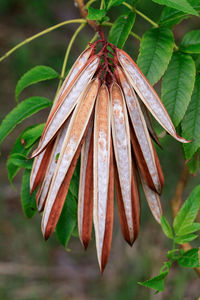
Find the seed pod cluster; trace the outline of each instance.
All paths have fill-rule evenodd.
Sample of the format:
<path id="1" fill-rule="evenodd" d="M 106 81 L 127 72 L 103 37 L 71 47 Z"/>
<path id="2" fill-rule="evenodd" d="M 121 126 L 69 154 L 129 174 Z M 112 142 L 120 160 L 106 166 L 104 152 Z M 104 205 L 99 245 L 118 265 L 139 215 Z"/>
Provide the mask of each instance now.
<path id="1" fill-rule="evenodd" d="M 131 246 L 138 236 L 140 217 L 140 200 L 138 184 L 140 178 L 146 198 L 154 218 L 160 223 L 162 212 L 159 196 L 162 190 L 164 182 L 162 171 L 152 140 L 159 144 L 159 141 L 152 126 L 148 110 L 168 133 L 180 142 L 186 143 L 187 141 L 178 136 L 169 115 L 155 91 L 129 55 L 103 39 L 91 44 L 78 58 L 64 82 L 57 96 L 47 121 L 38 147 L 33 154 L 35 158 L 30 181 L 31 192 L 37 189 L 36 200 L 39 212 L 43 211 L 42 222 L 42 231 L 45 239 L 49 238 L 53 232 L 58 221 L 67 195 L 71 179 L 79 157 L 81 158 L 78 205 L 78 225 L 80 239 L 86 250 L 90 241 L 92 232 L 92 223 L 94 225 L 96 240 L 97 255 L 101 271 L 105 268 L 110 252 L 112 238 L 114 206 L 114 187 L 115 187 L 121 227 L 124 238 Z M 100 43 L 103 47 L 97 54 L 97 47 Z"/>

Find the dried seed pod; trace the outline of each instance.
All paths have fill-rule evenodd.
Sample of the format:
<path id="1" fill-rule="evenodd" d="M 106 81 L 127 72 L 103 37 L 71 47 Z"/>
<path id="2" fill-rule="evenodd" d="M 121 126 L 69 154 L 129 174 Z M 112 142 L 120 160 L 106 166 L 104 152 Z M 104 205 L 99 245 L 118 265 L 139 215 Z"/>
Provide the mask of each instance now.
<path id="1" fill-rule="evenodd" d="M 122 229 L 123 234 L 126 241 L 131 245 L 132 245 L 138 234 L 139 228 L 139 197 L 136 183 L 133 174 L 131 153 L 130 136 L 127 113 L 122 92 L 119 86 L 114 82 L 111 88 L 112 121 L 112 131 L 116 164 L 115 173 L 117 194 L 120 217 Z"/>
<path id="2" fill-rule="evenodd" d="M 59 101 L 61 97 L 66 91 L 71 83 L 75 78 L 80 71 L 85 65 L 89 58 L 92 52 L 93 48 L 91 47 L 85 50 L 78 58 L 72 67 L 68 75 L 64 81 L 59 92 L 58 93 L 54 102 L 48 119 L 49 119 L 52 113 L 52 112 Z M 45 161 L 45 166 L 47 170 L 47 164 L 45 158 L 45 149 L 39 156 L 35 157 L 31 174 L 30 181 L 30 188 L 32 193 L 38 186 L 38 184 L 44 179 L 39 176 L 39 181 L 36 177 L 41 165 L 43 165 L 41 168 L 44 170 L 44 164 L 43 161 Z M 36 183 L 34 185 L 34 183 L 36 179 Z M 49 154 L 49 149 L 48 152 Z"/>
<path id="3" fill-rule="evenodd" d="M 78 208 L 78 222 L 79 236 L 82 243 L 86 250 L 91 239 L 92 229 L 93 204 L 93 134 L 94 136 L 93 129 L 93 120 L 92 120 L 87 133 L 81 152 L 81 157 L 80 178 L 79 185 Z"/>
<path id="4" fill-rule="evenodd" d="M 57 155 L 59 155 L 61 151 L 62 146 L 69 126 L 70 119 L 68 119 L 61 129 L 61 130 L 56 138 L 53 149 L 51 155 L 51 156 L 46 173 L 46 174 L 42 183 L 41 187 L 37 196 L 38 198 L 38 211 L 40 211 L 41 212 L 44 208 L 45 203 L 46 199 L 49 189 L 53 175 L 54 174 L 58 158 L 57 159 Z M 41 152 L 40 156 L 42 154 Z"/>
<path id="5" fill-rule="evenodd" d="M 190 142 L 183 138 L 178 136 L 176 132 L 173 124 L 163 104 L 155 91 L 146 78 L 128 54 L 122 50 L 117 49 L 117 53 L 118 59 L 131 84 L 144 103 L 155 118 L 167 132 L 180 142 L 185 143 Z"/>
<path id="6" fill-rule="evenodd" d="M 54 137 L 67 119 L 76 105 L 80 100 L 84 94 L 88 84 L 93 76 L 99 64 L 99 59 L 96 55 L 89 60 L 86 64 L 78 73 L 69 85 L 65 92 L 61 97 L 57 104 L 50 115 L 42 135 L 41 140 L 38 147 L 34 153 L 33 153 L 32 157 L 36 156 L 42 152 L 48 144 Z"/>
<path id="7" fill-rule="evenodd" d="M 154 153 L 151 141 L 147 127 L 139 104 L 136 95 L 130 85 L 128 80 L 122 71 L 118 66 L 116 69 L 124 94 L 129 113 L 132 124 L 134 131 L 131 136 L 131 140 L 136 157 L 141 171 L 144 177 L 147 181 L 147 184 L 153 189 L 159 193 L 161 192 L 161 185 L 155 160 Z"/>
<path id="8" fill-rule="evenodd" d="M 110 125 L 110 114 L 109 93 L 107 87 L 103 84 L 100 89 L 99 94 L 96 105 L 95 114 L 94 139 L 94 214 L 94 223 L 96 239 L 97 254 L 101 272 L 103 272 L 109 255 L 111 244 L 112 237 L 113 217 L 113 166 L 112 155 Z"/>
<path id="9" fill-rule="evenodd" d="M 78 157 L 77 156 L 77 150 L 80 154 L 83 139 L 91 117 L 99 86 L 99 80 L 97 79 L 92 81 L 89 85 L 82 98 L 75 110 L 72 117 L 59 157 L 47 198 L 43 215 L 42 222 L 42 230 L 43 234 L 46 239 L 51 235 L 56 225 L 61 212 L 68 189 L 71 178 L 73 174 Z"/>

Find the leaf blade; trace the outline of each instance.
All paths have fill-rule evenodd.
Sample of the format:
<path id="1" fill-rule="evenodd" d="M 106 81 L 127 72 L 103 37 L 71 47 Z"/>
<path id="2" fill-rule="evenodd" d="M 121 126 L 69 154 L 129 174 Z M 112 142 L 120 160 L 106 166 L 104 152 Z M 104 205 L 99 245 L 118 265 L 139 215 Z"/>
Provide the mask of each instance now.
<path id="1" fill-rule="evenodd" d="M 180 11 L 182 11 L 188 14 L 192 14 L 193 15 L 198 16 L 198 15 L 197 11 L 193 8 L 187 0 L 157 0 L 153 0 L 153 2 L 163 5 L 165 5 L 172 8 L 176 9 Z"/>
<path id="2" fill-rule="evenodd" d="M 184 203 L 176 216 L 173 223 L 173 227 L 175 231 L 176 235 L 178 235 L 182 228 L 183 227 L 187 226 L 193 223 L 196 217 L 199 210 L 200 204 L 200 185 L 198 185 L 192 192 L 185 202 Z"/>
<path id="3" fill-rule="evenodd" d="M 162 86 L 161 90 L 162 98 L 164 104 L 176 128 L 183 118 L 188 106 L 190 102 L 195 80 L 195 65 L 193 60 L 191 56 L 184 54 L 178 53 L 174 53 L 170 62 L 167 70 L 163 78 Z"/>
<path id="4" fill-rule="evenodd" d="M 25 119 L 39 111 L 52 105 L 51 101 L 49 99 L 42 97 L 30 97 L 19 104 L 8 114 L 2 122 L 0 126 L 0 144 L 4 140 L 7 135 L 19 124 Z"/>
<path id="5" fill-rule="evenodd" d="M 139 67 L 143 73 L 147 78 L 152 85 L 153 85 L 159 80 L 166 70 L 172 55 L 174 44 L 174 39 L 172 31 L 169 29 L 160 27 L 162 28 L 154 28 L 148 31 L 143 35 L 141 44 L 140 45 L 140 51 L 137 63 Z"/>
<path id="6" fill-rule="evenodd" d="M 188 139 L 193 141 L 187 145 L 183 145 L 186 160 L 187 159 L 191 159 L 200 146 L 200 130 L 199 132 L 200 124 L 200 77 L 199 74 L 196 78 L 196 80 L 190 104 L 189 105 L 184 118 L 181 124 L 183 136 Z"/>
<path id="7" fill-rule="evenodd" d="M 17 101 L 18 101 L 19 96 L 24 89 L 29 86 L 37 83 L 43 81 L 58 78 L 59 76 L 59 75 L 55 70 L 50 67 L 40 65 L 42 66 L 37 66 L 33 68 L 27 72 L 21 77 L 16 86 L 15 95 Z"/>
<path id="8" fill-rule="evenodd" d="M 130 12 L 126 15 L 122 15 L 116 19 L 116 20 L 111 28 L 110 32 L 109 33 L 109 42 L 114 44 L 119 48 L 123 48 L 124 45 L 135 22 L 135 18 L 136 14 L 131 12 Z"/>

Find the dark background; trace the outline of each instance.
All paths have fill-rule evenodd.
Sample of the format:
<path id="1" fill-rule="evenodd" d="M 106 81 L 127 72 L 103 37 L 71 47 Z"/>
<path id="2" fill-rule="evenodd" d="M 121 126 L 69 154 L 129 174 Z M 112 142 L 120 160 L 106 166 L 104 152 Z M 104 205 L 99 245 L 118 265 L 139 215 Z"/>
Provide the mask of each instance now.
<path id="1" fill-rule="evenodd" d="M 47 243 L 43 240 L 40 228 L 40 215 L 36 215 L 33 219 L 29 220 L 23 215 L 20 202 L 20 188 L 22 171 L 15 179 L 13 188 L 7 180 L 6 160 L 15 140 L 23 129 L 30 125 L 44 122 L 48 114 L 47 110 L 30 118 L 17 127 L 1 146 L 0 171 L 0 299 L 33 300 L 50 299 L 69 300 L 100 299 L 113 300 L 146 299 L 195 300 L 200 296 L 200 282 L 193 270 L 181 269 L 175 265 L 167 278 L 165 292 L 157 295 L 151 291 L 138 285 L 136 281 L 143 281 L 157 274 L 162 262 L 166 260 L 165 253 L 170 246 L 170 241 L 165 238 L 159 226 L 154 220 L 142 195 L 142 210 L 140 236 L 131 249 L 123 240 L 119 225 L 117 209 L 115 215 L 114 232 L 110 259 L 103 276 L 100 275 L 97 262 L 94 237 L 86 253 L 77 238 L 71 238 L 67 251 L 58 243 L 55 233 Z M 67 19 L 80 18 L 79 13 L 71 0 L 28 0 L 0 0 L 0 56 L 22 40 L 50 26 Z M 61 72 L 62 64 L 67 45 L 77 25 L 67 25 L 26 45 L 0 64 L 0 122 L 15 105 L 14 92 L 17 81 L 24 72 L 37 65 L 48 65 Z M 165 187 L 161 198 L 165 216 L 171 221 L 170 201 L 184 164 L 181 145 L 170 137 L 166 136 L 161 139 L 164 151 L 158 150 L 165 177 Z M 55 80 L 33 86 L 25 90 L 21 96 L 21 100 L 34 95 L 47 97 L 53 100 L 58 82 Z M 88 26 L 78 37 L 71 53 L 68 69 L 94 34 Z M 194 17 L 176 26 L 174 32 L 177 44 L 187 30 L 199 29 L 200 22 L 198 18 Z M 161 8 L 150 1 L 140 1 L 141 10 L 156 21 L 159 17 Z M 138 52 L 138 41 L 130 37 L 124 49 L 136 59 Z M 152 26 L 138 16 L 133 30 L 140 35 Z M 184 195 L 185 199 L 192 189 L 199 181 L 199 173 L 195 178 L 191 177 L 188 182 Z M 113 12 L 113 16 L 122 12 L 121 8 Z M 159 92 L 160 85 L 156 87 Z"/>

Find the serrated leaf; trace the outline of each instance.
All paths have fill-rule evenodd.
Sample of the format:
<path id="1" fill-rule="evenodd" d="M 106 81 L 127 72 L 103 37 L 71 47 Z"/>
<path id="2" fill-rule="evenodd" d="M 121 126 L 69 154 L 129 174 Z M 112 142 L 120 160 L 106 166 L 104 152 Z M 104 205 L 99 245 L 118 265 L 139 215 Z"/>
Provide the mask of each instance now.
<path id="1" fill-rule="evenodd" d="M 173 25 L 177 24 L 183 20 L 189 18 L 189 15 L 185 13 L 174 9 L 169 7 L 164 7 L 164 8 L 161 15 L 159 23 L 161 25 L 172 27 Z M 188 0 L 189 4 L 191 4 L 191 5 L 195 10 L 200 11 L 200 1 L 198 0 Z"/>
<path id="2" fill-rule="evenodd" d="M 116 20 L 111 28 L 109 32 L 109 42 L 114 44 L 119 48 L 123 48 L 124 45 L 127 39 L 135 21 L 135 13 L 134 13 L 131 12 L 126 15 L 122 15 L 116 19 Z"/>
<path id="3" fill-rule="evenodd" d="M 189 234 L 187 235 L 179 236 L 174 239 L 175 243 L 180 244 L 182 244 L 190 242 L 198 237 L 198 235 L 194 234 Z"/>
<path id="4" fill-rule="evenodd" d="M 185 35 L 182 40 L 180 45 L 180 49 L 182 52 L 194 54 L 199 54 L 200 52 L 200 30 L 194 30 L 185 34 Z"/>
<path id="5" fill-rule="evenodd" d="M 75 229 L 77 221 L 77 213 L 76 215 L 77 207 L 77 203 L 75 199 L 70 192 L 68 192 L 67 197 L 60 216 L 59 220 L 56 227 L 56 234 L 58 239 L 63 246 L 66 248 L 71 236 Z"/>
<path id="6" fill-rule="evenodd" d="M 180 231 L 181 232 L 183 227 L 187 226 L 193 223 L 198 213 L 200 206 L 200 185 L 198 185 L 192 192 L 185 202 L 184 203 L 178 213 L 174 219 L 173 225 L 175 233 L 178 235 Z"/>
<path id="7" fill-rule="evenodd" d="M 171 227 L 168 222 L 164 216 L 162 216 L 161 219 L 161 226 L 163 231 L 168 238 L 173 239 L 173 232 Z"/>
<path id="8" fill-rule="evenodd" d="M 19 96 L 24 89 L 29 86 L 37 83 L 43 81 L 58 78 L 59 76 L 59 75 L 55 70 L 50 67 L 46 66 L 36 66 L 24 74 L 20 79 L 17 84 L 15 92 L 16 100 L 18 100 Z"/>
<path id="9" fill-rule="evenodd" d="M 192 140 L 192 142 L 187 144 L 183 145 L 185 156 L 186 159 L 191 159 L 200 146 L 200 94 L 200 78 L 199 74 L 196 78 L 194 89 L 192 96 L 191 101 L 187 110 L 184 118 L 181 125 L 182 127 L 182 133 L 183 137 L 189 140 Z"/>
<path id="10" fill-rule="evenodd" d="M 31 170 L 32 169 L 33 159 L 30 159 L 28 160 L 25 155 L 18 153 L 14 153 L 16 154 L 12 154 L 9 159 L 10 163 L 16 166 L 16 167 L 23 168 Z"/>
<path id="11" fill-rule="evenodd" d="M 184 253 L 181 258 L 178 259 L 178 263 L 180 266 L 192 268 L 196 268 L 200 267 L 200 252 L 199 248 L 192 248 Z"/>
<path id="12" fill-rule="evenodd" d="M 181 227 L 183 228 L 179 231 L 178 236 L 181 236 L 186 235 L 192 233 L 193 233 L 200 230 L 200 223 L 193 223 L 188 225 L 183 227 Z"/>
<path id="13" fill-rule="evenodd" d="M 38 112 L 39 111 L 52 105 L 52 103 L 49 99 L 42 97 L 30 97 L 19 104 L 8 114 L 2 122 L 0 126 L 0 144 L 8 134 L 19 124 L 25 119 Z"/>
<path id="14" fill-rule="evenodd" d="M 88 10 L 88 14 L 87 18 L 88 20 L 92 20 L 101 21 L 106 15 L 106 10 L 104 9 L 98 9 L 91 7 L 89 7 Z"/>
<path id="15" fill-rule="evenodd" d="M 25 215 L 29 218 L 33 217 L 37 210 L 35 200 L 36 190 L 31 196 L 30 191 L 30 175 L 31 171 L 27 169 L 26 169 L 23 176 L 22 180 L 21 193 L 21 202 L 23 210 Z"/>
<path id="16" fill-rule="evenodd" d="M 188 14 L 192 14 L 193 15 L 198 16 L 198 12 L 193 8 L 187 0 L 157 0 L 153 0 L 153 2 L 173 8 Z"/>
<path id="17" fill-rule="evenodd" d="M 159 80 L 166 70 L 172 55 L 174 44 L 174 38 L 173 34 L 171 30 L 166 28 L 153 28 L 145 33 L 142 38 L 140 46 L 140 51 L 137 63 L 140 69 L 150 82 L 153 85 Z"/>
<path id="18" fill-rule="evenodd" d="M 39 139 L 42 133 L 42 131 L 40 132 L 44 126 L 44 124 L 39 124 L 28 127 L 22 133 L 17 139 L 9 155 L 10 158 L 13 154 L 21 154 L 27 157 L 28 154 L 31 150 L 32 145 Z M 16 175 L 20 168 L 15 165 L 11 162 L 9 158 L 8 159 L 7 161 L 8 177 L 11 184 L 13 179 Z M 26 146 L 29 145 L 29 147 Z"/>
<path id="19" fill-rule="evenodd" d="M 165 106 L 176 128 L 183 118 L 188 106 L 190 102 L 195 80 L 195 64 L 191 56 L 186 54 L 182 54 L 177 52 L 174 53 L 170 62 L 167 70 L 163 78 L 162 87 L 161 94 L 162 92 L 162 99 Z"/>
<path id="20" fill-rule="evenodd" d="M 165 272 L 164 272 L 157 276 L 149 280 L 147 280 L 143 282 L 138 282 L 140 285 L 151 288 L 155 290 L 160 292 L 163 291 L 164 291 L 164 280 L 167 275 L 168 275 L 168 271 L 167 271 Z"/>

